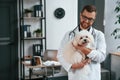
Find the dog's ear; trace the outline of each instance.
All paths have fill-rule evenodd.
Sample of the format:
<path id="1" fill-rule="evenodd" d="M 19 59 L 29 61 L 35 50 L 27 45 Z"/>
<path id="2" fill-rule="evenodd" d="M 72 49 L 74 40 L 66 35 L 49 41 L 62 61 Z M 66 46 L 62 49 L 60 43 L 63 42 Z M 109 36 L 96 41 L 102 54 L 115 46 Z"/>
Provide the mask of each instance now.
<path id="1" fill-rule="evenodd" d="M 77 34 L 74 38 L 72 43 L 76 46 L 78 45 L 78 41 Z"/>

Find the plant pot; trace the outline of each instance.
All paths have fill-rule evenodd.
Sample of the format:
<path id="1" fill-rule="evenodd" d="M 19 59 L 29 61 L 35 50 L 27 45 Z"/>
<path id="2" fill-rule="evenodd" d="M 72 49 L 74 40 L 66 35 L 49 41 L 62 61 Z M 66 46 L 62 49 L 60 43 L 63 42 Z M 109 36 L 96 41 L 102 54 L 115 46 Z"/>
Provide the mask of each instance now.
<path id="1" fill-rule="evenodd" d="M 36 33 L 36 37 L 41 37 L 41 33 Z"/>
<path id="2" fill-rule="evenodd" d="M 32 17 L 32 13 L 26 13 L 25 16 L 28 17 Z"/>

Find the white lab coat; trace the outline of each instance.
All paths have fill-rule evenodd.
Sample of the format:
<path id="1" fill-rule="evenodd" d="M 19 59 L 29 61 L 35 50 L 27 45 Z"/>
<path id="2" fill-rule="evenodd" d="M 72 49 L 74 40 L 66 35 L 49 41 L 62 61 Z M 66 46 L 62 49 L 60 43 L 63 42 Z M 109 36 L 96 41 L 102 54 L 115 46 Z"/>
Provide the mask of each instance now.
<path id="1" fill-rule="evenodd" d="M 95 47 L 96 49 L 91 51 L 87 56 L 92 60 L 90 64 L 88 64 L 90 67 L 91 71 L 89 75 L 90 76 L 86 76 L 86 80 L 101 80 L 101 68 L 100 63 L 104 61 L 106 57 L 106 44 L 104 34 L 102 32 L 91 27 L 89 31 L 90 32 L 93 34 L 95 41 Z M 71 66 L 72 64 L 69 63 L 64 60 L 62 52 L 63 52 L 63 47 L 65 44 L 66 43 L 72 39 L 74 38 L 74 33 L 72 33 L 70 34 L 71 31 L 70 31 L 66 33 L 61 43 L 60 47 L 58 51 L 57 57 L 59 62 L 60 62 L 62 66 L 68 73 L 68 80 L 83 80 L 79 77 L 80 73 L 79 75 L 79 70 L 74 71 L 76 72 L 72 71 Z M 75 33 L 79 31 L 77 28 L 74 32 L 75 32 Z"/>

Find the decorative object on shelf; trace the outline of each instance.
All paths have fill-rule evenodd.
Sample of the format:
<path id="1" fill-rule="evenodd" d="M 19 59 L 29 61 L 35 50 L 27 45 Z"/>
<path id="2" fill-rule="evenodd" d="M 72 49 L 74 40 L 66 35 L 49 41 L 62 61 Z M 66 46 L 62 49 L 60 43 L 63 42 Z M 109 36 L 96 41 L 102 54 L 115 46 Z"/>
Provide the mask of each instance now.
<path id="1" fill-rule="evenodd" d="M 27 25 L 23 25 L 24 37 L 27 37 Z"/>
<path id="2" fill-rule="evenodd" d="M 31 60 L 31 65 L 33 66 L 42 65 L 42 61 L 40 56 L 33 56 Z"/>
<path id="3" fill-rule="evenodd" d="M 29 37 L 31 37 L 31 33 L 30 29 L 31 25 L 23 25 L 24 37 L 24 38 Z"/>
<path id="4" fill-rule="evenodd" d="M 43 65 L 42 60 L 40 56 L 34 56 L 36 63 L 36 65 L 42 65 L 42 63 Z"/>
<path id="5" fill-rule="evenodd" d="M 43 48 L 41 44 L 33 44 L 33 56 L 42 56 L 42 54 Z"/>
<path id="6" fill-rule="evenodd" d="M 34 8 L 34 17 L 41 17 L 41 11 L 42 5 L 35 5 Z"/>
<path id="7" fill-rule="evenodd" d="M 120 1 L 117 1 L 116 4 L 116 6 L 114 10 L 116 12 L 116 16 L 117 20 L 115 23 L 116 24 L 120 24 Z M 113 32 L 112 31 L 111 36 L 115 37 L 113 38 L 115 39 L 119 39 L 120 37 L 120 28 L 115 28 Z M 117 46 L 117 50 L 118 48 L 119 50 L 120 46 Z"/>
<path id="8" fill-rule="evenodd" d="M 27 28 L 27 37 L 31 37 L 31 29 L 30 31 L 31 25 L 28 25 Z"/>
<path id="9" fill-rule="evenodd" d="M 37 37 L 41 37 L 42 33 L 42 30 L 38 28 L 39 29 L 34 30 L 33 34 L 37 35 L 35 36 Z"/>
<path id="10" fill-rule="evenodd" d="M 65 15 L 65 10 L 62 8 L 57 8 L 54 12 L 55 17 L 59 19 L 63 18 Z"/>
<path id="11" fill-rule="evenodd" d="M 32 17 L 32 15 L 33 11 L 30 9 L 24 9 L 25 18 L 26 17 Z"/>

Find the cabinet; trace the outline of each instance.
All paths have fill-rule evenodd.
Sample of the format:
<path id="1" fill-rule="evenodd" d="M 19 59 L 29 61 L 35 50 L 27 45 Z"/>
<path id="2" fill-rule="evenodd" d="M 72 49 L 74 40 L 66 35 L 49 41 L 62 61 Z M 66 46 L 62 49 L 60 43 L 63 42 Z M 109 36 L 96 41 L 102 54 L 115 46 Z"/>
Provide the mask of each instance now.
<path id="1" fill-rule="evenodd" d="M 45 7 L 46 8 L 45 6 L 46 4 L 45 0 L 19 0 L 19 18 L 20 30 L 19 28 L 20 36 L 20 77 L 21 79 L 25 79 L 29 74 L 29 72 L 26 67 L 22 64 L 22 61 L 27 61 L 31 63 L 34 56 L 40 56 L 42 57 L 44 52 L 46 49 L 46 14 L 45 9 L 46 11 Z"/>

